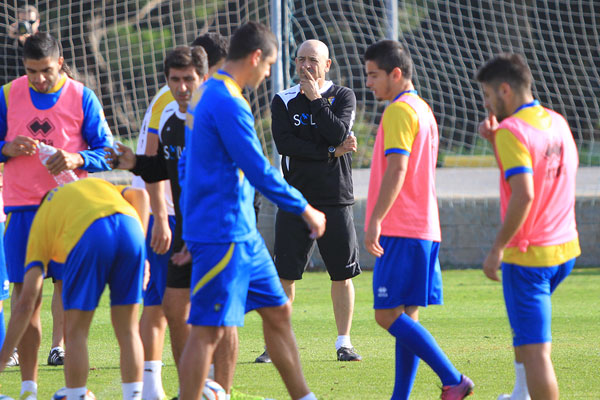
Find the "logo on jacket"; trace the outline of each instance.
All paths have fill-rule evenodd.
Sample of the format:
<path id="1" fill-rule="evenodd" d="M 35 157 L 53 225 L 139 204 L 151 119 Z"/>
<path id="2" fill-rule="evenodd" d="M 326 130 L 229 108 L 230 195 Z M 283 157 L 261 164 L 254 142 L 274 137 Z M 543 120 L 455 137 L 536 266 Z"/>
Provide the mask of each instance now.
<path id="1" fill-rule="evenodd" d="M 316 122 L 315 124 L 312 119 L 312 114 L 304 113 L 300 113 L 302 114 L 294 114 L 293 117 L 294 122 L 294 126 L 298 126 L 303 125 L 305 126 L 310 125 L 316 126 Z"/>
<path id="2" fill-rule="evenodd" d="M 28 128 L 34 137 L 40 135 L 46 138 L 54 129 L 54 127 L 47 118 L 41 121 L 37 117 L 28 124 Z"/>

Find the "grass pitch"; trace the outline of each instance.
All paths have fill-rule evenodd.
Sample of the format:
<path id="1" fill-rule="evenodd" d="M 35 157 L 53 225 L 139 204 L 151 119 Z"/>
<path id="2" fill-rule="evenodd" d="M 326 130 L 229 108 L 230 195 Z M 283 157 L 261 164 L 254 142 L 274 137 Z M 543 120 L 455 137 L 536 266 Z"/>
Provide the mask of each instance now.
<path id="1" fill-rule="evenodd" d="M 355 279 L 356 301 L 351 341 L 363 358 L 363 362 L 343 363 L 336 361 L 334 344 L 336 332 L 331 303 L 329 278 L 325 273 L 307 273 L 302 281 L 298 281 L 293 317 L 293 324 L 307 381 L 319 399 L 389 399 L 393 388 L 394 370 L 394 339 L 375 323 L 372 310 L 371 273 L 367 271 Z M 459 370 L 472 378 L 476 385 L 474 398 L 494 399 L 501 393 L 510 393 L 514 379 L 510 332 L 502 298 L 501 285 L 486 279 L 479 270 L 443 271 L 445 305 L 421 309 L 420 318 L 422 323 L 435 337 Z M 577 269 L 560 285 L 553 297 L 553 357 L 562 399 L 597 399 L 600 392 L 600 348 L 598 344 L 600 327 L 600 269 Z M 233 400 L 245 400 L 267 398 L 288 399 L 286 390 L 273 365 L 252 363 L 263 350 L 262 329 L 259 316 L 254 312 L 246 316 L 246 325 L 239 330 L 240 349 L 234 384 Z M 110 322 L 108 299 L 105 294 L 92 324 L 89 343 L 90 367 L 88 386 L 99 399 L 121 399 L 118 350 Z M 47 281 L 44 294 L 43 317 L 44 334 L 40 352 L 39 399 L 49 399 L 56 390 L 64 385 L 63 368 L 45 366 L 50 344 L 50 304 L 52 285 Z M 411 399 L 439 399 L 439 380 L 427 365 L 421 362 Z M 176 370 L 170 352 L 170 345 L 165 343 L 163 382 L 168 395 L 175 396 L 178 387 Z M 19 369 L 10 368 L 0 375 L 0 393 L 18 397 L 20 385 Z"/>

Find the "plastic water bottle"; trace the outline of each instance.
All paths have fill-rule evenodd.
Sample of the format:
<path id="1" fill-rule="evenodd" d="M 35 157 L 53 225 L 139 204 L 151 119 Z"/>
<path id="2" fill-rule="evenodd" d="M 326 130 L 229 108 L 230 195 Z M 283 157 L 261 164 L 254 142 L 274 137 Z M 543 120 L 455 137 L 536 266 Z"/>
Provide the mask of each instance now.
<path id="1" fill-rule="evenodd" d="M 57 150 L 55 147 L 48 145 L 42 142 L 38 142 L 38 155 L 41 162 L 45 167 L 48 160 Z M 77 176 L 72 170 L 64 170 L 57 174 L 52 176 L 59 186 L 68 183 L 79 180 Z"/>

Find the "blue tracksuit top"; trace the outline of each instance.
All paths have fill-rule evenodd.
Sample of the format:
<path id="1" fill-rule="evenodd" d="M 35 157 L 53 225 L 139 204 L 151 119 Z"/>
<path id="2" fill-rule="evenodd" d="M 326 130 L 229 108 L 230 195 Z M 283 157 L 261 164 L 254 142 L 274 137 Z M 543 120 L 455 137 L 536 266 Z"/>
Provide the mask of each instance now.
<path id="1" fill-rule="evenodd" d="M 204 243 L 224 243 L 245 241 L 257 233 L 253 203 L 255 187 L 283 210 L 300 215 L 308 204 L 299 191 L 287 184 L 281 175 L 263 155 L 261 145 L 254 128 L 254 120 L 249 104 L 242 94 L 242 90 L 232 77 L 223 71 L 219 71 L 196 91 L 188 108 L 186 127 L 186 143 L 185 156 L 180 159 L 181 204 L 183 219 L 183 240 Z"/>

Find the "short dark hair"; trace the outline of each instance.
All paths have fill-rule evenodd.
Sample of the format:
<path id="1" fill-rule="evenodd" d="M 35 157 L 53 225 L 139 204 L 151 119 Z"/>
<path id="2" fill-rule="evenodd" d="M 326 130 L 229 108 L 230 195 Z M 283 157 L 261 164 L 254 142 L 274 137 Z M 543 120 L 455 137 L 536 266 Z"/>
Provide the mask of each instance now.
<path id="1" fill-rule="evenodd" d="M 498 85 L 503 82 L 508 83 L 515 91 L 521 91 L 530 90 L 533 79 L 531 71 L 525 59 L 522 55 L 515 53 L 502 53 L 489 60 L 479 68 L 474 77 L 478 82 L 487 84 Z"/>
<path id="2" fill-rule="evenodd" d="M 214 32 L 207 32 L 197 37 L 191 44 L 191 46 L 199 46 L 203 47 L 207 54 L 208 58 L 208 67 L 211 68 L 226 57 L 229 44 L 228 38 L 221 35 L 221 34 Z"/>
<path id="3" fill-rule="evenodd" d="M 183 69 L 193 66 L 198 74 L 201 77 L 208 73 L 208 61 L 206 51 L 200 46 L 188 47 L 190 46 L 181 46 L 174 49 L 167 54 L 164 61 L 164 73 L 167 78 L 169 77 L 170 68 Z"/>
<path id="4" fill-rule="evenodd" d="M 23 54 L 24 59 L 40 60 L 50 56 L 57 59 L 62 55 L 61 47 L 58 41 L 51 35 L 47 32 L 39 31 L 28 37 L 25 41 L 23 50 Z"/>
<path id="5" fill-rule="evenodd" d="M 404 78 L 408 80 L 412 80 L 413 68 L 413 62 L 409 53 L 398 41 L 392 40 L 381 40 L 369 46 L 366 51 L 364 57 L 365 62 L 368 61 L 372 61 L 376 63 L 379 69 L 385 70 L 387 74 L 391 73 L 394 68 L 399 68 L 402 72 Z"/>
<path id="6" fill-rule="evenodd" d="M 238 28 L 230 39 L 230 43 L 227 60 L 239 60 L 244 58 L 253 52 L 259 49 L 262 51 L 262 58 L 269 57 L 278 47 L 278 41 L 274 34 L 264 25 L 257 22 L 250 21 Z"/>

